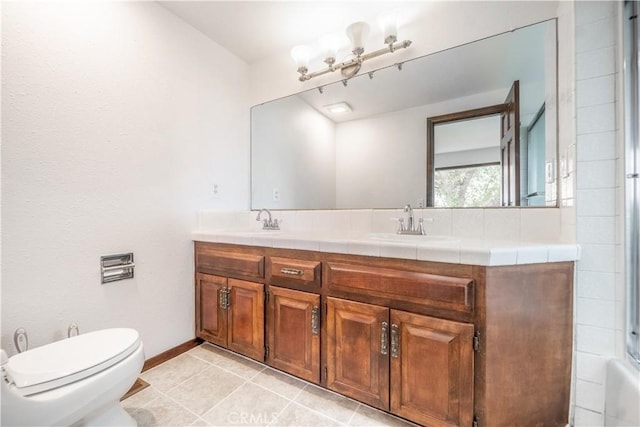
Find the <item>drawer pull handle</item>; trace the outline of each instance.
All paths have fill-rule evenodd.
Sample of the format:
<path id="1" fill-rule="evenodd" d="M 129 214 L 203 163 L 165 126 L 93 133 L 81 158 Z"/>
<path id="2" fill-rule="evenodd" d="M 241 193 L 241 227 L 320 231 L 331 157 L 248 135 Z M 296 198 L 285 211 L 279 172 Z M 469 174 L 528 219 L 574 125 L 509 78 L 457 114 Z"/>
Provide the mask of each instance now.
<path id="1" fill-rule="evenodd" d="M 398 325 L 394 324 L 392 324 L 391 329 L 391 357 L 396 358 L 400 357 L 399 356 L 399 340 Z"/>
<path id="2" fill-rule="evenodd" d="M 381 354 L 383 355 L 387 355 L 388 353 L 388 342 L 389 326 L 387 322 L 382 322 L 381 333 Z"/>
<path id="3" fill-rule="evenodd" d="M 300 276 L 304 275 L 304 271 L 299 269 L 292 268 L 286 267 L 284 267 L 280 269 L 280 273 L 287 275 Z"/>
<path id="4" fill-rule="evenodd" d="M 317 335 L 319 334 L 319 308 L 318 306 L 314 306 L 312 310 L 311 322 L 312 334 Z"/>

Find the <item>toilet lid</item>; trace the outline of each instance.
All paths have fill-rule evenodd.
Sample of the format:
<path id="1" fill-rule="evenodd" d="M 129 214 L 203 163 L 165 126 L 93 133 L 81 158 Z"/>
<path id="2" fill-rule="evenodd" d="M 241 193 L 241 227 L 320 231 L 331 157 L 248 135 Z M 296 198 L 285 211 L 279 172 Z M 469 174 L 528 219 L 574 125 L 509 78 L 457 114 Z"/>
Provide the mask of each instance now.
<path id="1" fill-rule="evenodd" d="M 124 359 L 136 350 L 140 344 L 139 335 L 136 330 L 127 328 L 113 328 L 83 334 L 55 342 L 12 356 L 4 367 L 6 373 L 17 389 L 16 391 L 25 396 L 54 388 L 86 377 L 106 369 Z"/>

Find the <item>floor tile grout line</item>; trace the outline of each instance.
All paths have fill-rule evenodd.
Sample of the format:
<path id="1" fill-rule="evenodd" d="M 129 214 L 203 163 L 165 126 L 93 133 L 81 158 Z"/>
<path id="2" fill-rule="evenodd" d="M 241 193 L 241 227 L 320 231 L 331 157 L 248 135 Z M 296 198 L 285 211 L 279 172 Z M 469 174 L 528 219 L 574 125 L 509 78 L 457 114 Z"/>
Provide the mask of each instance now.
<path id="1" fill-rule="evenodd" d="M 245 381 L 229 393 L 222 399 L 213 406 L 205 411 L 202 415 L 201 417 L 203 417 L 208 413 L 212 411 L 226 401 L 233 395 L 241 388 L 245 385 L 251 383 L 249 379 L 245 379 Z M 207 422 L 208 423 L 207 419 L 202 418 Z"/>
<path id="2" fill-rule="evenodd" d="M 200 416 L 188 408 L 165 393 L 159 390 L 155 390 L 159 393 L 164 397 L 169 400 L 196 417 L 196 419 L 200 418 Z M 147 405 L 143 406 L 146 407 L 146 406 Z M 158 399 L 153 399 L 156 400 Z"/>
<path id="3" fill-rule="evenodd" d="M 187 378 L 171 387 L 164 392 L 165 394 L 181 386 L 188 381 L 189 381 L 200 375 L 205 372 L 211 369 L 214 366 L 209 366 L 204 369 L 191 375 Z M 161 391 L 157 388 L 156 386 L 156 390 Z"/>
<path id="4" fill-rule="evenodd" d="M 335 396 L 340 399 L 343 399 L 354 403 L 357 407 L 353 410 L 354 414 L 362 404 L 362 403 L 354 399 L 347 396 L 342 395 L 332 390 L 323 388 L 315 384 L 307 383 L 303 390 L 309 388 L 313 388 L 318 390 L 324 393 Z M 340 421 L 327 415 L 323 414 L 327 417 L 333 420 L 340 422 Z M 299 403 L 302 406 L 309 407 L 301 403 Z M 353 416 L 353 414 L 351 414 L 350 421 Z M 313 408 L 309 408 L 313 410 Z"/>
<path id="5" fill-rule="evenodd" d="M 294 404 L 294 401 L 293 400 L 289 400 L 285 406 L 279 411 L 275 419 L 268 424 L 268 426 L 273 426 L 275 422 L 276 423 L 277 423 L 280 417 L 288 407 L 290 407 L 293 402 Z"/>
<path id="6" fill-rule="evenodd" d="M 295 404 L 303 408 L 320 415 L 323 417 L 336 422 L 341 425 L 346 426 L 348 425 L 339 420 L 336 419 L 325 413 L 323 413 L 315 409 L 308 406 L 297 401 L 291 401 Z M 354 415 L 352 414 L 350 418 Z"/>
<path id="7" fill-rule="evenodd" d="M 297 389 L 297 391 L 294 397 L 289 397 L 276 391 L 272 390 L 268 388 L 264 385 L 254 382 L 252 378 L 251 383 L 251 384 L 255 385 L 263 389 L 287 400 L 294 401 L 299 395 L 302 391 L 306 384 L 302 383 L 302 387 L 301 387 L 297 385 L 291 385 Z M 254 377 L 255 378 L 258 376 Z"/>
<path id="8" fill-rule="evenodd" d="M 351 423 L 354 417 L 355 417 L 359 410 L 362 406 L 361 402 L 360 404 L 359 402 L 358 405 L 355 409 L 351 415 L 351 416 L 346 424 L 347 426 L 351 426 L 352 425 Z"/>

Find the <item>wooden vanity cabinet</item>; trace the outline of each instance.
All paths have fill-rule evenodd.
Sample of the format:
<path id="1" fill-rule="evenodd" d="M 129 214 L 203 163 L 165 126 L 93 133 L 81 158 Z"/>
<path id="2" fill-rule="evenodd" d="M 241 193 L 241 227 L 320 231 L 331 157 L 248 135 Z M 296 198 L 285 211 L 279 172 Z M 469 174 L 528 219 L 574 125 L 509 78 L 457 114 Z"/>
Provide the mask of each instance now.
<path id="1" fill-rule="evenodd" d="M 326 386 L 330 389 L 383 410 L 389 410 L 389 359 L 388 355 L 389 343 L 389 308 L 329 297 L 326 303 L 326 378 Z"/>
<path id="2" fill-rule="evenodd" d="M 252 358 L 262 361 L 264 356 L 264 284 L 229 278 L 199 273 L 196 277 L 196 326 L 197 336 L 211 342 Z"/>
<path id="3" fill-rule="evenodd" d="M 329 297 L 327 301 L 326 337 L 327 359 L 327 387 L 335 391 L 376 407 L 427 426 L 470 426 L 473 421 L 473 325 L 430 317 L 370 304 L 356 302 Z"/>
<path id="4" fill-rule="evenodd" d="M 266 362 L 276 368 L 317 384 L 320 382 L 320 295 L 274 286 L 270 286 L 268 291 L 267 328 L 268 342 Z"/>
<path id="5" fill-rule="evenodd" d="M 195 246 L 196 276 L 195 298 L 196 302 L 196 336 L 203 339 L 260 361 L 264 361 L 264 284 L 260 282 L 264 277 L 264 255 L 256 251 L 241 252 L 229 250 L 222 250 L 211 245 L 197 242 Z"/>
<path id="6" fill-rule="evenodd" d="M 424 425 L 435 426 L 472 426 L 474 413 L 473 394 L 474 356 L 473 343 L 474 325 L 446 320 L 391 309 L 390 334 L 390 394 L 391 398 L 390 407 L 391 412 Z"/>
<path id="7" fill-rule="evenodd" d="M 216 243 L 196 243 L 196 336 L 264 362 L 269 365 L 425 426 L 503 427 L 520 426 L 564 426 L 568 422 L 571 375 L 574 262 L 563 262 L 501 266 L 479 266 Z"/>

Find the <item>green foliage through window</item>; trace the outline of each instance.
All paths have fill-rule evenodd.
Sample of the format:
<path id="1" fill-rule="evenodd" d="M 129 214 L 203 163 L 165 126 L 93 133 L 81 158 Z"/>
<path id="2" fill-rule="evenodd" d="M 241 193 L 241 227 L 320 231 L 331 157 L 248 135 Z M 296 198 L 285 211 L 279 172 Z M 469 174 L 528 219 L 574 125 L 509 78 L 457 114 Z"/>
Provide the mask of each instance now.
<path id="1" fill-rule="evenodd" d="M 447 169 L 436 169 L 435 174 L 435 207 L 479 207 L 500 206 L 501 168 L 499 164 L 493 164 Z"/>

